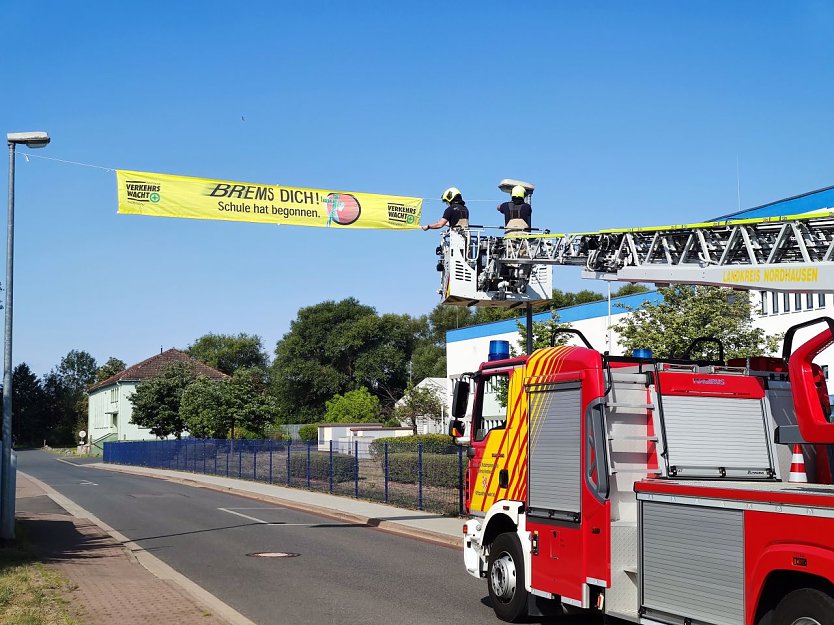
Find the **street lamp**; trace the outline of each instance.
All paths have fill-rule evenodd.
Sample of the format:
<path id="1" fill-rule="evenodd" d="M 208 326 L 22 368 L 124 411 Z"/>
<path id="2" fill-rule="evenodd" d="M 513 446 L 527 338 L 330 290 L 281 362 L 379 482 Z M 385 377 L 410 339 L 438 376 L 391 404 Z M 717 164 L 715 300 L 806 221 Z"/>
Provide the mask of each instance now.
<path id="1" fill-rule="evenodd" d="M 2 394 L 3 401 L 2 410 L 2 453 L 0 457 L 0 539 L 7 541 L 14 539 L 15 495 L 15 482 L 11 468 L 12 430 L 11 426 L 12 412 L 12 331 L 13 309 L 13 264 L 15 151 L 17 145 L 24 145 L 30 148 L 44 148 L 51 140 L 46 132 L 7 133 L 9 156 L 8 211 L 5 300 L 4 343 L 4 372 Z"/>

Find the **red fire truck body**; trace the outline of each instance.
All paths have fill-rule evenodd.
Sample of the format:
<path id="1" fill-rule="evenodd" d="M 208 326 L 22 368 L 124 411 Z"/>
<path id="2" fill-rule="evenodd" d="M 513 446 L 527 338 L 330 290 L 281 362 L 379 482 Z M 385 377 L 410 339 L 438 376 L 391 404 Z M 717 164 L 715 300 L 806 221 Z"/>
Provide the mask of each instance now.
<path id="1" fill-rule="evenodd" d="M 464 525 L 464 561 L 469 574 L 487 579 L 493 607 L 500 618 L 511 621 L 546 605 L 568 605 L 639 623 L 746 625 L 825 625 L 834 623 L 834 486 L 830 486 L 830 442 L 834 442 L 827 412 L 827 388 L 811 359 L 832 341 L 833 321 L 828 328 L 785 360 L 764 358 L 737 362 L 678 360 L 605 356 L 589 348 L 561 346 L 538 350 L 528 357 L 486 362 L 472 378 L 474 385 L 466 500 L 470 517 Z M 811 484 L 787 483 L 793 442 L 802 444 Z M 469 386 L 459 382 L 452 413 L 459 419 Z"/>

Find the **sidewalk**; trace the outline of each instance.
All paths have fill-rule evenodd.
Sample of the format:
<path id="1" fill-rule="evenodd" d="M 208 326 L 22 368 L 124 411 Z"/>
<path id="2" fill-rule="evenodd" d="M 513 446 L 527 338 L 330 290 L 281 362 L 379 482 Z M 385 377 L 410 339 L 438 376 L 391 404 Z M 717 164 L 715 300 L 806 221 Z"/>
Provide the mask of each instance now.
<path id="1" fill-rule="evenodd" d="M 188 485 L 214 489 L 223 492 L 228 492 L 301 510 L 375 527 L 389 532 L 420 539 L 447 546 L 462 548 L 462 519 L 405 509 L 363 500 L 258 482 L 181 471 L 99 463 L 83 464 L 83 466 L 103 470 L 116 471 L 170 480 Z"/>
<path id="2" fill-rule="evenodd" d="M 102 523 L 97 519 L 35 478 L 18 471 L 16 495 L 17 520 L 31 548 L 43 563 L 58 570 L 70 580 L 72 589 L 67 597 L 70 612 L 84 625 L 166 625 L 255 625 L 253 623 Z"/>

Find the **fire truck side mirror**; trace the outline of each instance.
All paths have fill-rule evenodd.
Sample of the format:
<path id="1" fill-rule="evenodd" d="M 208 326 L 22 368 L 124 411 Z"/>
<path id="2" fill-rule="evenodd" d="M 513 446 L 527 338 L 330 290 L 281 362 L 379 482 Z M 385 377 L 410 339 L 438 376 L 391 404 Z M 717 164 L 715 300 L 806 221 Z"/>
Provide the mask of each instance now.
<path id="1" fill-rule="evenodd" d="M 457 380 L 454 387 L 451 411 L 452 417 L 456 420 L 460 420 L 465 416 L 468 404 L 470 388 L 469 382 L 464 380 Z"/>
<path id="2" fill-rule="evenodd" d="M 463 436 L 465 432 L 465 423 L 461 420 L 455 419 L 450 421 L 448 428 L 448 433 L 450 437 L 459 438 Z"/>

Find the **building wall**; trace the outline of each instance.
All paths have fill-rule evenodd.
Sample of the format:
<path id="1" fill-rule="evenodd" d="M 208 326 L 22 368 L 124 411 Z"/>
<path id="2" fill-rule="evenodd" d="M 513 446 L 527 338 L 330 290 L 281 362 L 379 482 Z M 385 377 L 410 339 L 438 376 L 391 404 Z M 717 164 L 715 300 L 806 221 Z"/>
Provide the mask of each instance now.
<path id="1" fill-rule="evenodd" d="M 119 440 L 157 440 L 156 436 L 152 435 L 149 430 L 130 423 L 132 416 L 132 404 L 129 399 L 135 391 L 137 384 L 133 382 L 122 382 L 98 389 L 89 395 L 88 422 L 88 431 L 90 435 L 90 441 L 94 442 L 110 434 L 116 434 Z"/>

